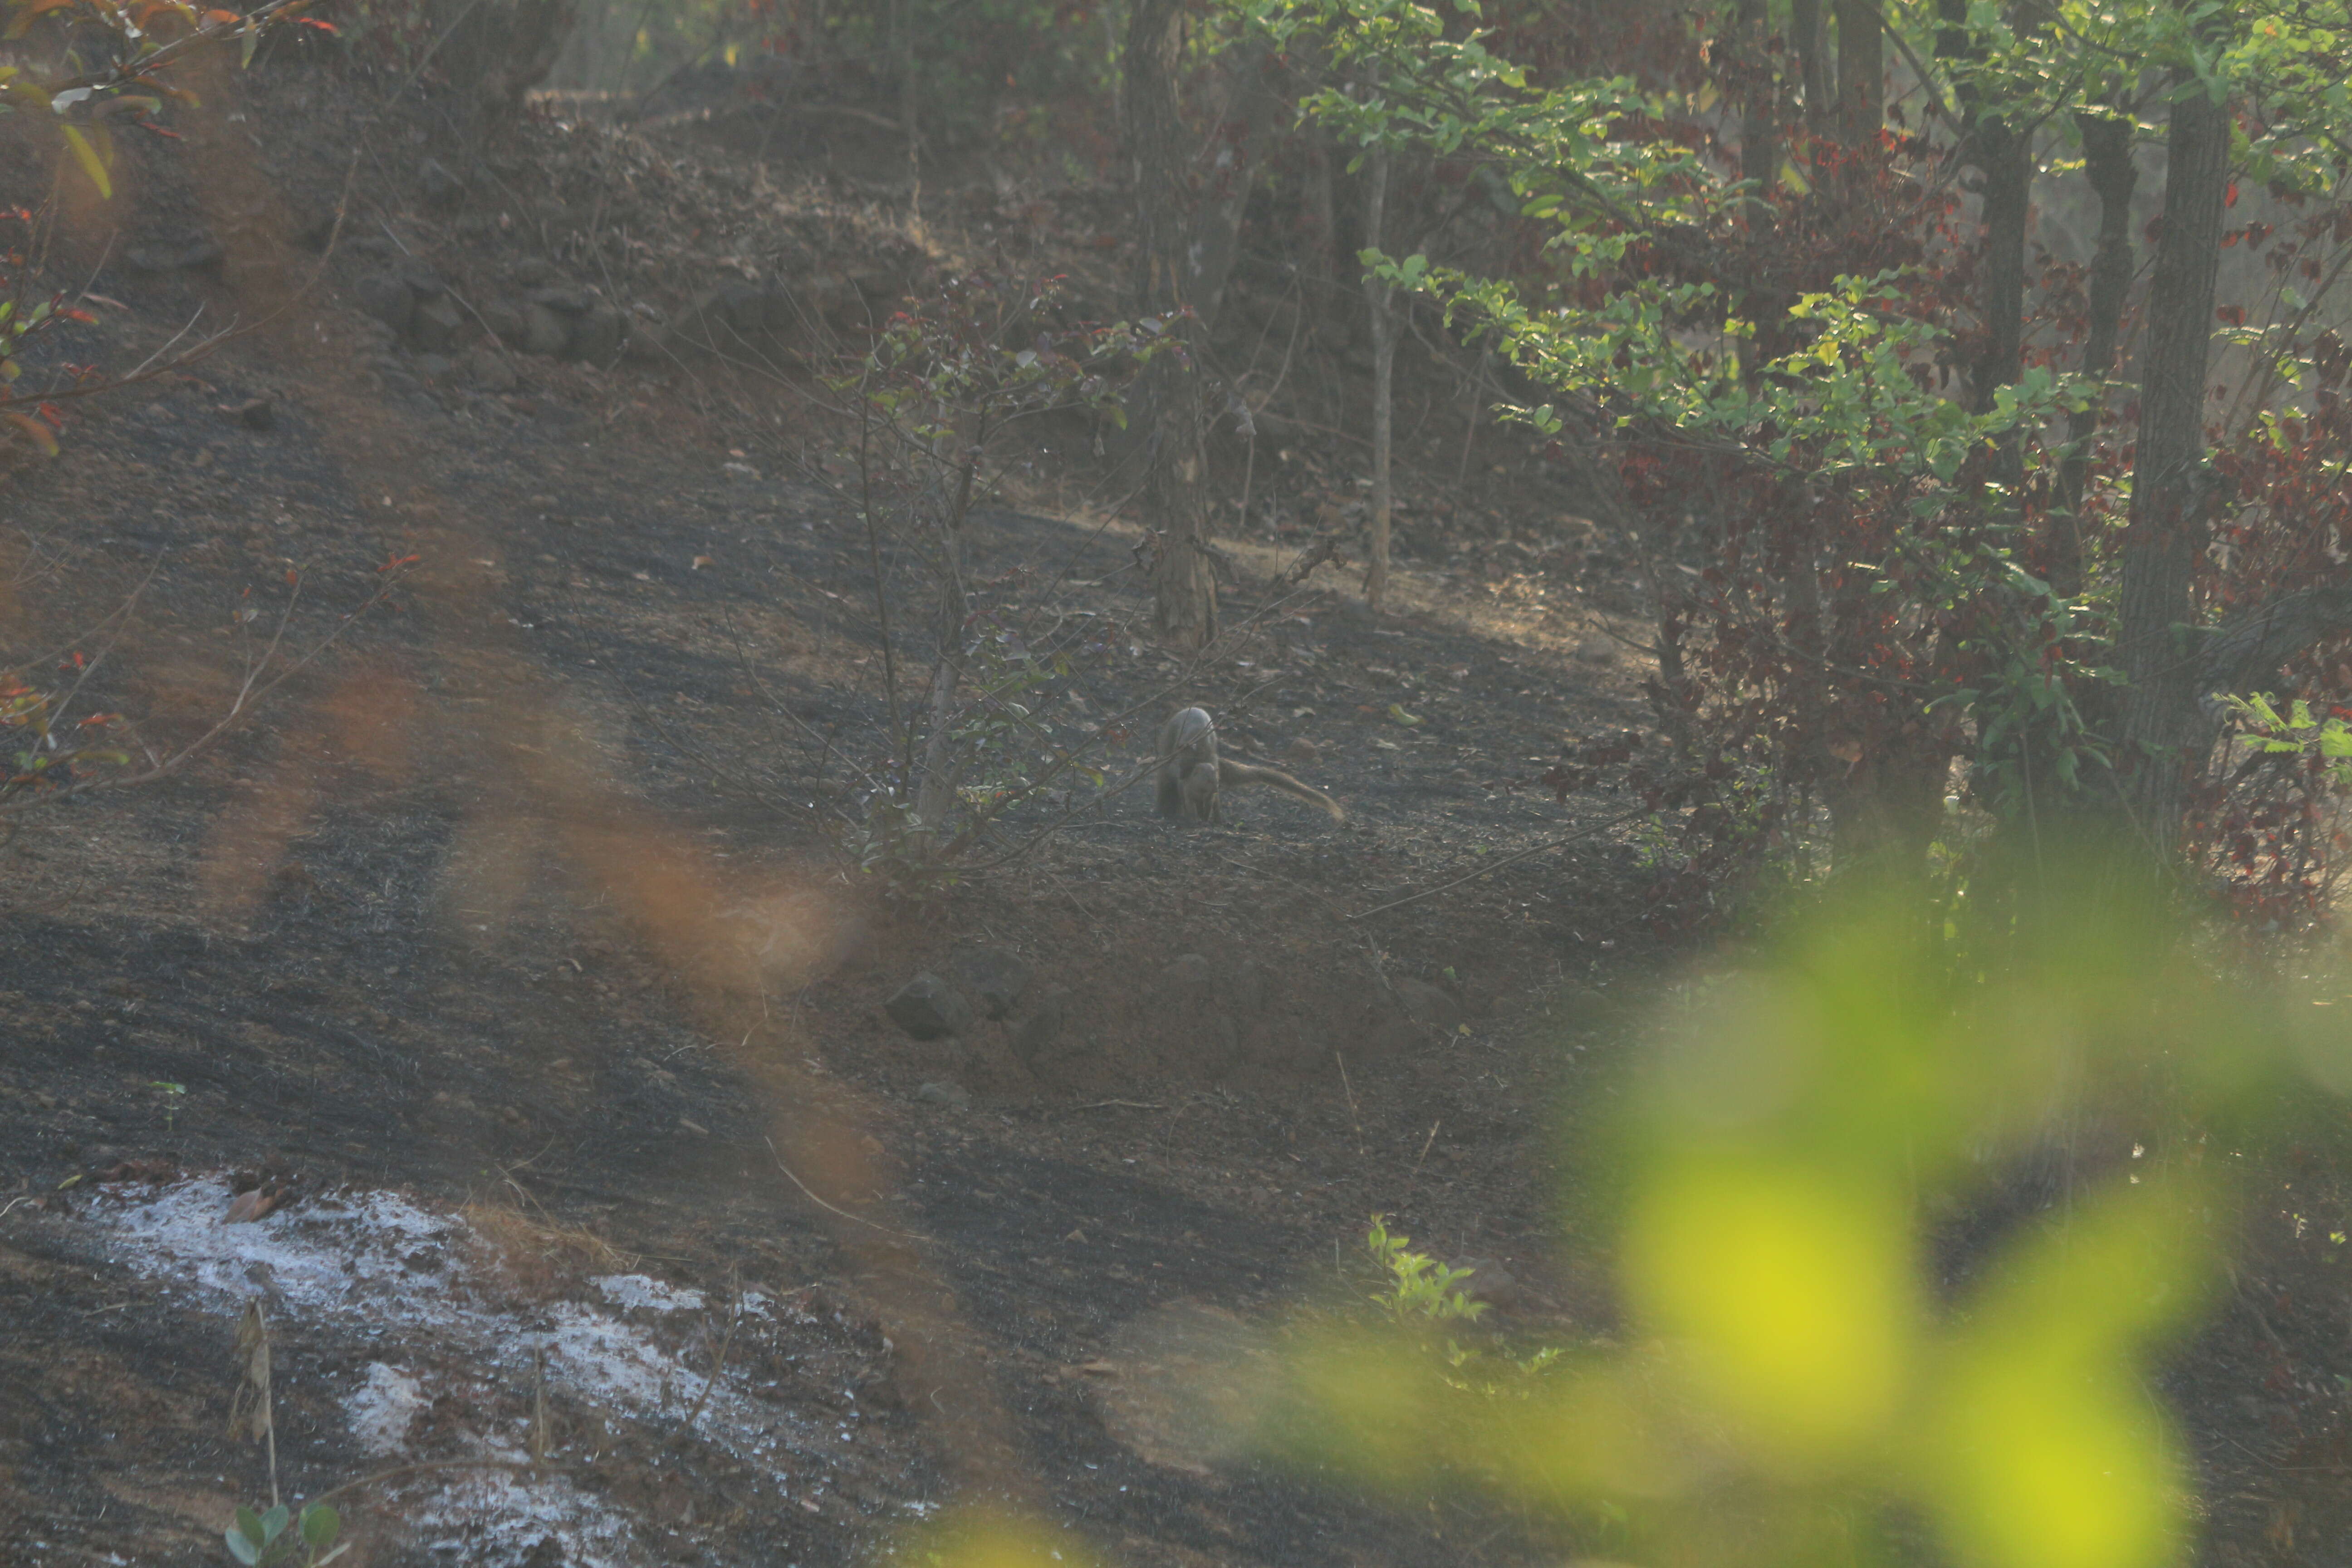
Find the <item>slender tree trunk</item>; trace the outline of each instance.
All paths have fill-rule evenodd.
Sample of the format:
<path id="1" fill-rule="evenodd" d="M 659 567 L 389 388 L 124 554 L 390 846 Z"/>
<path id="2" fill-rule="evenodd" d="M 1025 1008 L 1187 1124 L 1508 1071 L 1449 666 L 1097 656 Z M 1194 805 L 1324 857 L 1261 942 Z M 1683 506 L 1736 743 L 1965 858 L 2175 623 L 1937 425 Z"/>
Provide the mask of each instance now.
<path id="1" fill-rule="evenodd" d="M 1766 0 L 1740 0 L 1736 34 L 1743 56 L 1740 65 L 1748 79 L 1748 88 L 1742 107 L 1740 159 L 1741 179 L 1756 186 L 1753 205 L 1759 209 L 1768 208 L 1780 162 L 1776 79 L 1767 49 L 1769 18 Z"/>
<path id="2" fill-rule="evenodd" d="M 1880 0 L 1835 0 L 1838 32 L 1837 75 L 1837 121 L 1840 137 L 1852 147 L 1876 141 L 1883 125 L 1885 89 L 1885 44 Z"/>
<path id="3" fill-rule="evenodd" d="M 1308 289 L 1304 307 L 1316 319 L 1322 318 L 1339 291 L 1338 287 L 1337 178 L 1329 139 L 1319 128 L 1310 124 L 1300 129 L 1307 142 L 1308 173 L 1306 195 L 1312 231 L 1307 249 Z"/>
<path id="4" fill-rule="evenodd" d="M 979 473 L 978 449 L 987 432 L 983 429 L 974 436 L 974 455 L 966 458 L 945 503 L 939 533 L 939 589 L 934 610 L 934 631 L 937 651 L 927 702 L 925 753 L 916 795 L 916 837 L 927 853 L 935 852 L 942 841 L 939 837 L 961 784 L 961 773 L 954 757 L 954 721 L 966 659 L 964 639 L 968 604 L 961 542 Z"/>
<path id="5" fill-rule="evenodd" d="M 2084 377 L 2102 387 L 2115 367 L 2120 321 L 2134 270 L 2130 205 L 2138 174 L 2132 155 L 2132 123 L 2121 117 L 2084 111 L 2075 116 L 2084 149 L 2088 181 L 2100 204 L 2100 226 L 2089 278 L 2086 331 L 2080 370 Z M 2084 554 L 2080 516 L 2087 484 L 2090 440 L 2098 427 L 2104 396 L 2069 416 L 2068 438 L 2072 450 L 2061 468 L 2059 507 L 2053 518 L 2049 581 L 2057 592 L 2069 597 L 2080 592 L 2084 582 Z"/>
<path id="6" fill-rule="evenodd" d="M 2027 228 L 2032 173 L 2031 139 L 2000 118 L 1987 116 L 1974 128 L 1982 174 L 1983 268 L 1980 308 L 1987 331 L 1984 347 L 1972 378 L 1972 399 L 1978 413 L 1990 410 L 1998 389 L 2017 382 L 2021 371 Z"/>
<path id="7" fill-rule="evenodd" d="M 1984 344 L 1968 376 L 1971 408 L 1980 415 L 1992 407 L 1998 388 L 2016 382 L 2021 370 L 2025 254 L 2032 170 L 2031 136 L 2002 113 L 2000 105 L 1987 105 L 1966 68 L 1982 60 L 1982 48 L 1966 26 L 1968 0 L 1938 0 L 1935 55 L 1948 68 L 1959 71 L 1963 140 L 1958 154 L 1979 173 L 1982 229 L 1978 309 L 1986 331 Z M 2004 483 L 2020 479 L 2018 447 L 2012 440 L 2000 466 Z"/>
<path id="8" fill-rule="evenodd" d="M 960 537 L 951 530 L 943 538 L 940 594 L 934 610 L 939 649 L 927 698 L 925 750 L 916 795 L 917 836 L 927 847 L 935 848 L 945 819 L 953 804 L 958 782 L 953 764 L 954 716 L 964 663 L 961 643 L 966 603 L 961 579 Z"/>
<path id="9" fill-rule="evenodd" d="M 1190 158 L 1200 139 L 1182 123 L 1177 89 L 1183 0 L 1134 0 L 1123 61 L 1127 138 L 1136 196 L 1139 258 L 1136 294 L 1140 314 L 1167 316 L 1180 349 L 1156 357 L 1141 380 L 1142 418 L 1135 422 L 1146 462 L 1138 496 L 1144 523 L 1160 542 L 1153 577 L 1157 634 L 1179 646 L 1198 648 L 1218 635 L 1218 614 L 1213 558 L 1209 552 L 1208 469 L 1199 366 L 1192 345 L 1205 342 L 1230 275 L 1267 103 L 1260 54 L 1237 50 L 1225 136 L 1214 137 L 1206 191 L 1196 195 Z"/>
<path id="10" fill-rule="evenodd" d="M 1391 467 L 1392 453 L 1393 365 L 1396 336 L 1391 286 L 1368 273 L 1364 285 L 1372 341 L 1373 364 L 1371 426 L 1373 479 L 1368 568 L 1363 581 L 1366 602 L 1375 613 L 1384 607 L 1389 575 L 1392 511 Z M 1391 159 L 1385 144 L 1374 144 L 1366 160 L 1366 246 L 1377 248 L 1382 244 Z"/>
<path id="11" fill-rule="evenodd" d="M 2219 243 L 2229 170 L 2230 114 L 2200 86 L 2187 82 L 2170 114 L 2164 214 L 2148 305 L 2149 334 L 2143 367 L 2132 510 L 2123 541 L 2118 645 L 2127 681 L 2119 735 L 2125 807 L 2152 855 L 2168 862 L 2180 829 L 2188 745 L 2197 731 L 2198 651 L 2188 644 L 2194 561 L 2206 542 L 2211 484 L 2204 461 L 2206 384 L 2215 300 Z"/>
<path id="12" fill-rule="evenodd" d="M 1803 95 L 1804 118 L 1810 127 L 1819 131 L 1829 124 L 1833 114 L 1827 51 L 1827 38 L 1821 0 L 1791 0 L 1791 44 L 1797 54 Z"/>
<path id="13" fill-rule="evenodd" d="M 1982 174 L 1983 268 L 1979 307 L 1987 331 L 1984 346 L 1972 377 L 1972 401 L 1979 415 L 1992 409 L 1999 389 L 2015 384 L 2021 373 L 2026 246 L 2033 166 L 2031 135 L 2001 118 L 1987 115 L 1975 127 Z M 2006 492 L 2005 510 L 2013 520 L 2021 508 L 2024 475 L 2022 431 L 2012 430 L 2000 438 L 1993 460 L 1993 477 Z"/>

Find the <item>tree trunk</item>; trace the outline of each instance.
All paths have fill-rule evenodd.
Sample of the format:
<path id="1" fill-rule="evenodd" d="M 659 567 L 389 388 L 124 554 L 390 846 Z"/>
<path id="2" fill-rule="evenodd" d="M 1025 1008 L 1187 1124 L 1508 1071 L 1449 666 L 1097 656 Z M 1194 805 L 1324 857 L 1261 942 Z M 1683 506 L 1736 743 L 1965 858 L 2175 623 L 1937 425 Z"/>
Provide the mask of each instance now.
<path id="1" fill-rule="evenodd" d="M 1757 187 L 1751 204 L 1759 210 L 1769 207 L 1780 160 L 1775 72 L 1768 49 L 1769 17 L 1766 0 L 1740 0 L 1736 35 L 1742 56 L 1740 65 L 1748 80 L 1742 109 L 1740 158 L 1741 180 Z"/>
<path id="2" fill-rule="evenodd" d="M 2030 136 L 2013 129 L 2006 121 L 1988 115 L 1974 127 L 1982 174 L 1983 272 L 1980 305 L 1987 338 L 1972 379 L 1972 402 L 1979 415 L 1991 409 L 1998 388 L 2016 383 L 2021 371 L 2027 228 L 2032 169 Z M 2004 473 L 2004 482 L 2015 482 L 2016 476 Z"/>
<path id="3" fill-rule="evenodd" d="M 2189 81 L 2171 109 L 2163 220 L 2148 306 L 2148 343 L 2143 368 L 2132 510 L 2123 541 L 2118 649 L 2127 679 L 2119 736 L 2125 809 L 2151 854 L 2168 862 L 2179 835 L 2188 748 L 2198 731 L 2198 656 L 2188 644 L 2194 561 L 2205 543 L 2212 487 L 2204 460 L 2204 409 L 2221 230 L 2229 168 L 2230 115 L 2202 87 Z"/>
<path id="4" fill-rule="evenodd" d="M 1207 192 L 1196 195 L 1188 152 L 1201 142 L 1182 122 L 1178 88 L 1183 0 L 1134 0 L 1123 63 L 1126 130 L 1137 204 L 1139 314 L 1168 316 L 1179 347 L 1155 359 L 1141 380 L 1143 417 L 1136 422 L 1146 466 L 1138 494 L 1144 524 L 1160 543 L 1153 577 L 1157 634 L 1181 647 L 1199 648 L 1218 635 L 1218 609 L 1209 539 L 1208 468 L 1196 343 L 1205 342 L 1230 274 L 1266 103 L 1260 54 L 1237 51 L 1229 108 L 1241 110 L 1236 133 L 1209 139 L 1218 151 Z"/>
<path id="5" fill-rule="evenodd" d="M 939 530 L 939 591 L 934 611 L 937 654 L 928 697 L 925 753 L 916 799 L 914 835 L 928 855 L 945 842 L 939 837 L 961 784 L 961 768 L 954 755 L 954 719 L 967 658 L 963 644 L 968 602 L 963 569 L 962 533 L 970 514 L 986 431 L 984 427 L 974 434 L 972 452 L 965 458 L 945 507 Z"/>
<path id="6" fill-rule="evenodd" d="M 1832 107 L 1827 57 L 1827 42 L 1821 0 L 1792 0 L 1791 12 L 1792 46 L 1798 57 L 1803 96 L 1804 117 L 1808 124 L 1817 130 L 1830 123 Z"/>
<path id="7" fill-rule="evenodd" d="M 1373 479 L 1368 565 L 1364 580 L 1365 603 L 1376 613 L 1384 607 L 1389 575 L 1392 503 L 1391 476 L 1393 398 L 1392 386 L 1396 332 L 1392 311 L 1392 286 L 1368 273 L 1364 283 L 1372 342 L 1373 365 L 1371 426 Z M 1374 144 L 1366 161 L 1366 247 L 1377 248 L 1383 243 L 1385 213 L 1391 171 L 1391 153 L 1385 144 Z"/>
<path id="8" fill-rule="evenodd" d="M 1986 342 L 1969 374 L 1970 406 L 1979 416 L 1992 408 L 1998 388 L 2016 382 L 2021 370 L 2026 235 L 2032 173 L 2031 132 L 2020 131 L 2001 111 L 2002 105 L 1988 105 L 1965 72 L 1961 78 L 1962 142 L 1957 155 L 1979 172 L 1983 239 L 1979 254 L 1980 291 L 1977 302 Z M 1982 62 L 1983 50 L 1966 26 L 1967 0 L 1938 0 L 1935 55 L 1951 69 Z M 2007 484 L 2021 479 L 2019 447 L 2011 440 L 1998 475 Z"/>
<path id="9" fill-rule="evenodd" d="M 1979 304 L 1987 335 L 1971 379 L 1972 402 L 1979 415 L 1991 410 L 1999 390 L 2021 377 L 2027 233 L 2033 168 L 2031 135 L 2001 118 L 1987 114 L 1974 128 L 1982 175 L 1983 267 Z M 2013 521 L 2020 511 L 2024 477 L 2023 432 L 2013 429 L 2000 438 L 1992 464 L 1993 478 L 2006 493 L 2000 507 Z"/>
<path id="10" fill-rule="evenodd" d="M 2087 178 L 2100 204 L 2100 226 L 2089 278 L 2086 332 L 2080 372 L 2102 388 L 2115 366 L 2120 320 L 2134 270 L 2130 205 L 2137 174 L 2132 156 L 2132 123 L 2124 118 L 2084 111 L 2074 116 L 2084 149 Z M 2082 591 L 2084 566 L 2080 515 L 2087 482 L 2090 441 L 2098 427 L 2104 396 L 2069 416 L 2068 438 L 2072 450 L 2061 467 L 2059 506 L 2053 521 L 2049 580 L 2054 591 L 2069 597 Z"/>
<path id="11" fill-rule="evenodd" d="M 939 836 L 954 802 L 958 783 L 953 754 L 954 718 L 965 658 L 961 644 L 966 605 L 961 577 L 961 542 L 958 531 L 950 528 L 943 536 L 940 592 L 934 612 L 939 647 L 927 698 L 925 750 L 916 796 L 914 834 L 929 851 L 943 841 Z"/>
<path id="12" fill-rule="evenodd" d="M 1840 137 L 1852 147 L 1876 141 L 1883 126 L 1885 87 L 1885 44 L 1880 0 L 1836 0 L 1838 32 L 1837 77 L 1837 120 Z"/>

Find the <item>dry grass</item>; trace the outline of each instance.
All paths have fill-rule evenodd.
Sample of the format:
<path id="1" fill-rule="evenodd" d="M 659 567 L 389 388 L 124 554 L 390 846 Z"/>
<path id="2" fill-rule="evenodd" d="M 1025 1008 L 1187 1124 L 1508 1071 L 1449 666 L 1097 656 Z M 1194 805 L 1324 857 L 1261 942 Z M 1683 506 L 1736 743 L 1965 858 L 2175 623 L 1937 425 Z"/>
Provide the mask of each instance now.
<path id="1" fill-rule="evenodd" d="M 458 1212 L 494 1255 L 496 1262 L 519 1290 L 531 1297 L 548 1298 L 573 1291 L 591 1274 L 635 1271 L 642 1260 L 638 1255 L 624 1251 L 584 1225 L 560 1220 L 510 1176 L 489 1195 L 469 1199 Z"/>

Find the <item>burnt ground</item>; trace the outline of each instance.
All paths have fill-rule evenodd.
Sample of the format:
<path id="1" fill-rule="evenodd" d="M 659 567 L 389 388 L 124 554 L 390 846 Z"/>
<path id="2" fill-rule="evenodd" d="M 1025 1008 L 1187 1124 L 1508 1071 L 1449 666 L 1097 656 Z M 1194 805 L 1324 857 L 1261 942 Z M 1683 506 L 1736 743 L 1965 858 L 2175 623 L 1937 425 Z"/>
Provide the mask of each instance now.
<path id="1" fill-rule="evenodd" d="M 100 686 L 159 744 L 200 731 L 302 579 L 285 646 L 310 647 L 404 561 L 393 591 L 229 742 L 170 783 L 30 818 L 5 850 L 12 896 L 1 919 L 0 1537 L 27 1563 L 215 1562 L 227 1510 L 268 1488 L 262 1450 L 225 1435 L 243 1297 L 180 1253 L 126 1252 L 122 1229 L 194 1180 L 239 1172 L 327 1236 L 371 1192 L 463 1222 L 401 1263 L 486 1313 L 462 1345 L 392 1312 L 373 1328 L 295 1290 L 276 1314 L 280 1479 L 304 1496 L 401 1464 L 511 1456 L 537 1421 L 582 1512 L 488 1530 L 504 1502 L 436 1470 L 348 1493 L 357 1563 L 845 1562 L 886 1546 L 957 1495 L 994 1496 L 1064 1522 L 1118 1562 L 1316 1564 L 1549 1560 L 1570 1543 L 1451 1502 L 1384 1510 L 1235 1450 L 1170 1370 L 1213 1366 L 1245 1406 L 1258 1330 L 1294 1303 L 1347 1294 L 1364 1217 L 1385 1212 L 1429 1251 L 1516 1275 L 1507 1325 L 1558 1340 L 1609 1327 L 1592 1173 L 1570 1183 L 1580 1128 L 1606 1113 L 1626 1053 L 1621 1019 L 1672 957 L 1646 923 L 1643 855 L 1622 826 L 1387 911 L 1378 909 L 1629 807 L 1618 763 L 1557 796 L 1538 775 L 1644 725 L 1621 560 L 1533 477 L 1489 472 L 1462 499 L 1450 435 L 1412 476 L 1397 612 L 1371 618 L 1330 567 L 1287 591 L 1271 584 L 1307 540 L 1358 515 L 1353 449 L 1275 423 L 1248 471 L 1274 505 L 1232 530 L 1225 641 L 1192 662 L 1153 647 L 1132 526 L 1100 509 L 1119 485 L 1053 450 L 972 524 L 971 570 L 992 614 L 1073 662 L 1025 701 L 1118 777 L 1169 708 L 1204 702 L 1241 753 L 1291 767 L 1349 808 L 1346 826 L 1271 792 L 1238 796 L 1227 826 L 1171 829 L 1138 787 L 1038 839 L 1062 798 L 1015 810 L 959 881 L 925 900 L 888 900 L 842 845 L 888 709 L 865 533 L 845 496 L 838 426 L 757 372 L 688 354 L 597 367 L 527 359 L 506 391 L 394 350 L 357 306 L 360 278 L 404 258 L 486 299 L 525 257 L 586 272 L 567 230 L 584 179 L 614 162 L 672 205 L 639 228 L 715 278 L 719 241 L 683 237 L 677 212 L 768 189 L 712 142 L 604 142 L 542 122 L 518 168 L 455 215 L 425 211 L 376 137 L 329 102 L 277 176 L 285 209 L 325 200 L 360 147 L 373 174 L 318 293 L 196 368 L 90 407 L 60 457 L 10 481 L 18 648 L 107 647 Z M 2177 1379 L 2211 1481 L 2217 1557 L 2280 1563 L 2332 1551 L 2341 1339 L 2317 1214 L 2259 1242 L 2242 1300 Z M 541 1372 L 530 1349 L 630 1273 L 705 1292 L 702 1309 L 633 1318 L 666 1372 L 655 1393 Z M 222 269 L 100 273 L 120 309 L 83 347 L 120 352 L 290 275 Z M 909 1039 L 880 1005 L 919 971 L 961 976 L 992 953 L 1028 971 L 1006 1015 L 929 1044 Z M 866 293 L 904 277 L 908 240 L 863 251 L 877 195 L 841 177 L 772 208 Z M 410 1368 L 436 1392 L 390 1449 L 366 1444 L 351 1400 L 380 1364 Z M 142 147 L 158 224 L 218 215 L 219 194 Z M 1049 216 L 1088 256 L 1096 194 L 1070 192 Z M 251 90 L 284 113 L 317 84 L 264 74 Z M 884 569 L 901 607 L 923 580 L 903 550 Z M 139 607 L 119 631 L 82 635 L 136 589 Z M 686 1389 L 726 1373 L 709 1426 Z"/>
<path id="2" fill-rule="evenodd" d="M 891 902 L 832 845 L 887 710 L 864 533 L 826 479 L 824 426 L 725 369 L 535 364 L 505 394 L 415 379 L 342 291 L 383 249 L 331 266 L 326 292 L 257 337 L 78 416 L 64 457 L 15 477 L 22 647 L 65 642 L 144 583 L 99 680 L 160 746 L 216 713 L 302 579 L 284 646 L 309 647 L 410 556 L 394 590 L 230 742 L 166 785 L 62 807 L 14 839 L 0 979 L 11 1005 L 0 1114 L 9 1328 L 0 1357 L 5 1533 L 33 1562 L 210 1562 L 229 1506 L 267 1489 L 262 1450 L 225 1437 L 235 1311 L 263 1275 L 215 1281 L 182 1253 L 126 1264 L 117 1230 L 223 1171 L 293 1197 L 279 1227 L 388 1190 L 464 1223 L 486 1259 L 463 1288 L 512 1331 L 454 1350 L 416 1323 L 364 1332 L 296 1290 L 276 1314 L 280 1479 L 306 1496 L 385 1467 L 497 1453 L 546 1390 L 522 1345 L 615 1272 L 709 1291 L 709 1311 L 641 1320 L 697 1376 L 718 1357 L 780 1429 L 855 1418 L 854 1448 L 761 1463 L 680 1426 L 680 1405 L 556 1380 L 553 1458 L 637 1533 L 599 1549 L 591 1531 L 466 1531 L 467 1477 L 434 1473 L 345 1499 L 367 1562 L 848 1561 L 972 1486 L 1067 1520 L 1123 1560 L 1298 1563 L 1447 1560 L 1465 1524 L 1433 1510 L 1411 1522 L 1230 1455 L 1153 1376 L 1334 1279 L 1375 1209 L 1444 1256 L 1507 1264 L 1535 1322 L 1598 1299 L 1553 1258 L 1548 1109 L 1580 1069 L 1530 1003 L 1563 977 L 1601 994 L 1632 947 L 1626 847 L 1605 837 L 1367 921 L 1346 918 L 1623 807 L 1604 787 L 1563 801 L 1530 781 L 1570 745 L 1640 723 L 1626 668 L 1578 645 L 1591 615 L 1409 570 L 1398 614 L 1374 622 L 1332 574 L 1276 596 L 1287 516 L 1234 543 L 1226 642 L 1189 664 L 1151 647 L 1132 527 L 1074 504 L 1060 517 L 996 503 L 972 524 L 972 577 L 1075 660 L 1033 703 L 1122 772 L 1171 707 L 1209 703 L 1234 750 L 1290 765 L 1349 805 L 1347 827 L 1270 792 L 1234 797 L 1227 826 L 1171 830 L 1135 788 L 1034 843 L 1060 797 L 1013 813 L 958 884 L 922 902 Z M 952 974 L 974 947 L 1016 954 L 1034 973 L 1009 1016 L 931 1045 L 909 1041 L 879 1005 L 918 970 Z M 251 292 L 233 264 L 221 274 L 106 272 L 108 347 L 152 341 L 197 301 L 234 310 Z M 441 1390 L 389 1455 L 355 1437 L 351 1399 L 385 1364 Z M 509 238 L 462 236 L 395 205 L 363 209 L 405 249 L 444 244 L 453 277 L 501 265 Z M 730 1342 L 719 1306 L 746 1295 L 795 1306 Z M 1337 461 L 1298 451 L 1268 463 L 1300 490 Z M 902 605 L 922 579 L 898 550 L 885 569 Z"/>

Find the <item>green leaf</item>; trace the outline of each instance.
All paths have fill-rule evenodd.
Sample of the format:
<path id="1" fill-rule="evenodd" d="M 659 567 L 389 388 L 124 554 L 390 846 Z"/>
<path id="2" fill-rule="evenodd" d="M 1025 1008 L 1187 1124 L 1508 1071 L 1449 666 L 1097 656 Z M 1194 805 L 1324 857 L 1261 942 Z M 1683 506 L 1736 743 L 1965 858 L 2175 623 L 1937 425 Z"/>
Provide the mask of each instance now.
<path id="1" fill-rule="evenodd" d="M 305 1507 L 300 1516 L 299 1530 L 302 1541 L 314 1551 L 322 1550 L 333 1543 L 340 1532 L 340 1516 L 332 1507 L 323 1503 L 314 1503 Z"/>
<path id="2" fill-rule="evenodd" d="M 260 1546 L 246 1535 L 239 1526 L 232 1526 L 224 1532 L 225 1542 L 232 1556 L 246 1568 L 256 1568 L 260 1560 Z M 250 1511 L 240 1509 L 240 1515 Z"/>
<path id="3" fill-rule="evenodd" d="M 284 1505 L 276 1505 L 262 1515 L 260 1521 L 266 1541 L 273 1542 L 286 1531 L 290 1521 L 290 1512 Z"/>

